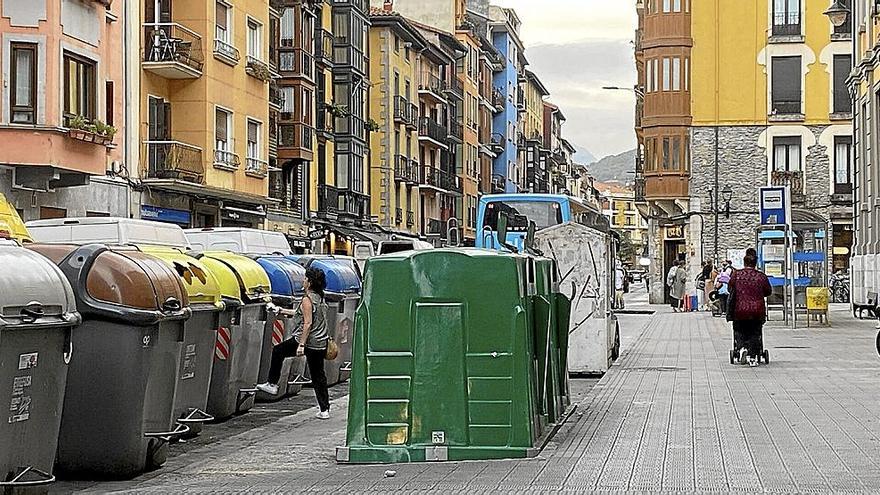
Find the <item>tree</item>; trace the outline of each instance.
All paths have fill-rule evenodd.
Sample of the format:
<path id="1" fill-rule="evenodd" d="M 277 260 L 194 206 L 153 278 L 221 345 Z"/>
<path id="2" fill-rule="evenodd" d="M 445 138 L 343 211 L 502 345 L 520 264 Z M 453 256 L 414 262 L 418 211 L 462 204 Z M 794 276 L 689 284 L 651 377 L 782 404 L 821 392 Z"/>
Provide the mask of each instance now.
<path id="1" fill-rule="evenodd" d="M 625 264 L 634 262 L 638 254 L 636 247 L 633 243 L 629 232 L 622 230 L 616 230 L 620 238 L 620 243 L 618 251 L 618 258 Z"/>

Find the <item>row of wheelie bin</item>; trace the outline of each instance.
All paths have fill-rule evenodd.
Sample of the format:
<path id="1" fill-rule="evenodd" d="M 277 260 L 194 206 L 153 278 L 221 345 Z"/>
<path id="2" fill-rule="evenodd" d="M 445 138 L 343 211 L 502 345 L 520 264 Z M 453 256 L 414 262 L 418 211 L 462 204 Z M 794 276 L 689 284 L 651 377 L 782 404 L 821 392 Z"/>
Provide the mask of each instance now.
<path id="1" fill-rule="evenodd" d="M 290 318 L 277 319 L 264 308 L 268 300 L 292 309 L 300 302 L 305 268 L 289 256 L 246 256 L 225 252 L 188 253 L 179 248 L 93 244 L 29 244 L 27 249 L 11 243 L 2 245 L 0 266 L 18 268 L 4 271 L 0 279 L 0 378 L 9 381 L 0 398 L 11 409 L 7 428 L 0 427 L 0 445 L 34 445 L 25 449 L 0 448 L 0 487 L 29 486 L 51 482 L 56 474 L 68 478 L 129 478 L 166 462 L 170 442 L 197 434 L 205 422 L 224 419 L 252 408 L 256 397 L 255 383 L 265 380 L 273 343 L 289 338 L 297 322 Z M 349 378 L 353 313 L 359 299 L 360 278 L 328 259 L 320 266 L 328 273 L 328 324 L 341 349 L 337 361 L 326 361 L 329 385 Z M 285 362 L 288 387 L 271 400 L 296 393 L 310 381 L 302 357 Z M 28 262 L 41 269 L 23 269 Z"/>

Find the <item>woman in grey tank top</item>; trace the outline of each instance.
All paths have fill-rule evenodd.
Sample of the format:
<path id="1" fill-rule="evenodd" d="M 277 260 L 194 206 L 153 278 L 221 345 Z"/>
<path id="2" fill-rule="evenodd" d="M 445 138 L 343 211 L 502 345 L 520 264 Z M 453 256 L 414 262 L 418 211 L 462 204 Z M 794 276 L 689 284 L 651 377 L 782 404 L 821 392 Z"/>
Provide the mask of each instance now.
<path id="1" fill-rule="evenodd" d="M 326 321 L 326 305 L 324 301 L 324 290 L 326 286 L 325 274 L 321 269 L 308 268 L 303 284 L 305 293 L 300 307 L 294 310 L 276 309 L 281 314 L 287 316 L 301 315 L 302 324 L 295 329 L 292 338 L 277 345 L 273 349 L 267 383 L 257 385 L 258 389 L 273 396 L 278 392 L 278 384 L 284 359 L 295 356 L 305 356 L 319 408 L 317 417 L 321 419 L 329 419 L 329 394 L 324 367 L 324 363 L 329 337 Z"/>

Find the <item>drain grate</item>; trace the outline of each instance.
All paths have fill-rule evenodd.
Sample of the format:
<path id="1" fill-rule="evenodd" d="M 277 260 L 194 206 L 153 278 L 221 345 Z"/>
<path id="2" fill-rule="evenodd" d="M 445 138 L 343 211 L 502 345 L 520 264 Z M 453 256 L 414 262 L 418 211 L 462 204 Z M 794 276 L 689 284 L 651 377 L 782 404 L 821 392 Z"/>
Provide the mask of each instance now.
<path id="1" fill-rule="evenodd" d="M 806 346 L 789 345 L 787 346 L 775 346 L 772 348 L 777 349 L 808 349 L 812 347 Z"/>
<path id="2" fill-rule="evenodd" d="M 655 314 L 655 310 L 650 310 L 644 309 L 646 310 L 636 309 L 620 309 L 618 310 L 614 310 L 615 315 L 616 314 L 639 315 L 651 315 Z"/>

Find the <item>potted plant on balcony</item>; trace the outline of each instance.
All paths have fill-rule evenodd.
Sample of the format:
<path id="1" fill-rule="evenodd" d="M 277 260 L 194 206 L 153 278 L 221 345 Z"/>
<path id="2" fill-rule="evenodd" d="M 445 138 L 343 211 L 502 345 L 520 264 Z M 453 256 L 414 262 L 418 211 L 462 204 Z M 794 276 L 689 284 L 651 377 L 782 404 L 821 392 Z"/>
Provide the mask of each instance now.
<path id="1" fill-rule="evenodd" d="M 67 123 L 68 133 L 69 137 L 82 141 L 102 145 L 106 145 L 111 142 L 116 130 L 112 126 L 108 126 L 99 121 L 92 123 L 81 116 L 77 115 L 69 119 Z"/>
<path id="2" fill-rule="evenodd" d="M 370 118 L 366 122 L 365 126 L 367 131 L 370 132 L 376 132 L 380 130 L 380 126 L 379 125 L 374 119 Z"/>
<path id="3" fill-rule="evenodd" d="M 249 57 L 246 66 L 246 72 L 253 77 L 267 83 L 271 78 L 271 74 L 267 65 L 260 61 Z"/>
<path id="4" fill-rule="evenodd" d="M 324 108 L 328 113 L 329 115 L 335 118 L 344 117 L 347 113 L 345 105 L 338 104 L 334 102 L 322 104 Z"/>

